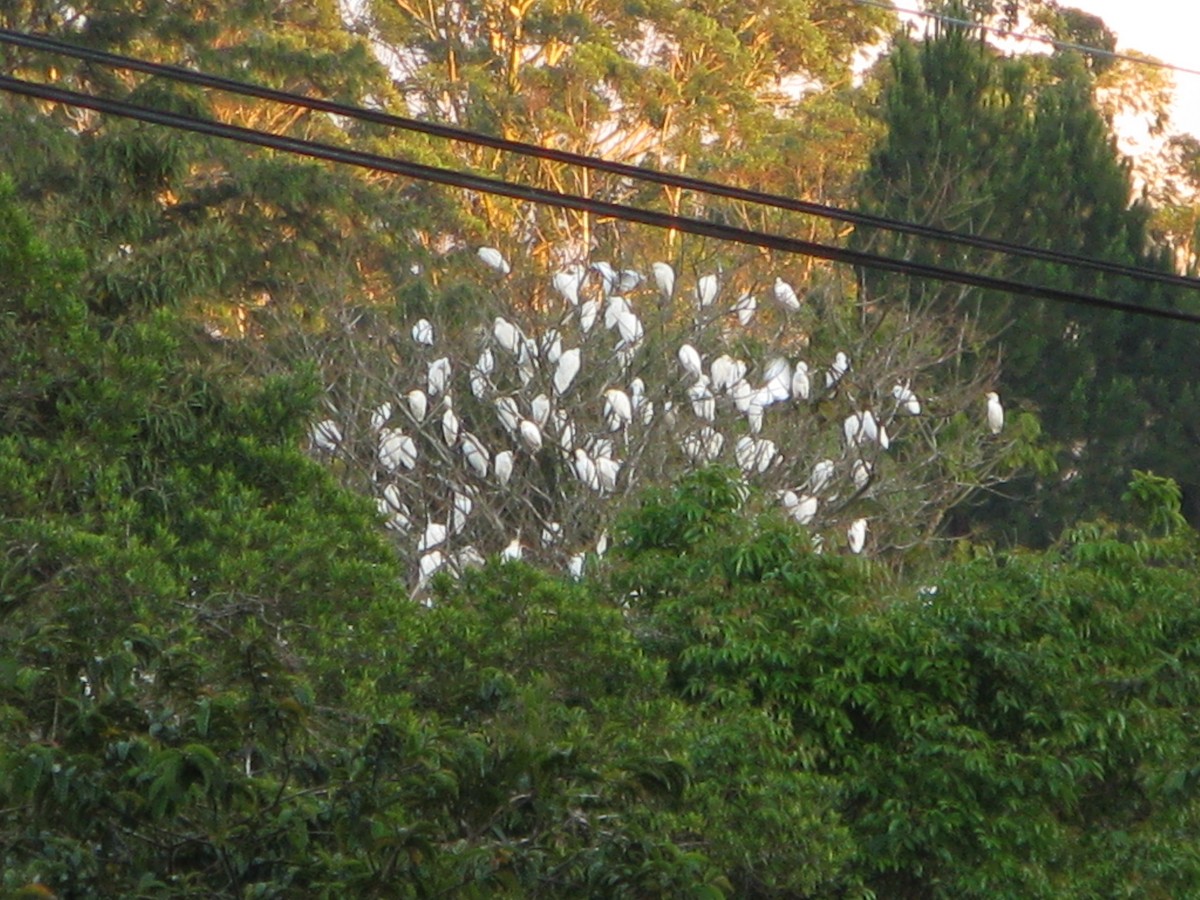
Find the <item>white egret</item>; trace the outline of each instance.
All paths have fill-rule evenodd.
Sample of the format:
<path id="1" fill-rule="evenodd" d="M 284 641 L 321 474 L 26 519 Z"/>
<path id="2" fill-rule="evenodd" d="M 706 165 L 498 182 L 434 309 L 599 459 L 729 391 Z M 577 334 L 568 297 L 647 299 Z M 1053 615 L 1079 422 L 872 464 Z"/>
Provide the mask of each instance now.
<path id="1" fill-rule="evenodd" d="M 734 403 L 735 408 L 741 413 L 747 413 L 750 406 L 755 400 L 756 390 L 744 379 L 739 379 L 729 390 L 729 394 Z"/>
<path id="2" fill-rule="evenodd" d="M 429 521 L 417 545 L 418 552 L 423 552 L 431 549 L 445 542 L 448 532 L 447 527 L 443 524 Z"/>
<path id="3" fill-rule="evenodd" d="M 847 530 L 847 543 L 852 554 L 860 554 L 864 548 L 867 532 L 867 520 L 864 518 L 859 518 L 854 520 Z"/>
<path id="4" fill-rule="evenodd" d="M 634 290 L 640 285 L 643 280 L 643 276 L 635 270 L 629 269 L 624 269 L 619 274 L 617 288 L 620 292 L 625 293 Z"/>
<path id="5" fill-rule="evenodd" d="M 430 397 L 434 397 L 446 390 L 449 385 L 451 376 L 451 363 L 448 357 L 442 357 L 429 363 L 427 379 L 427 389 Z"/>
<path id="6" fill-rule="evenodd" d="M 539 426 L 539 428 L 544 427 L 549 417 L 551 409 L 551 401 L 544 393 L 536 395 L 531 402 L 531 415 L 533 422 Z"/>
<path id="7" fill-rule="evenodd" d="M 987 421 L 989 429 L 993 435 L 999 434 L 1004 426 L 1005 413 L 997 392 L 993 391 L 989 391 L 986 395 L 987 403 Z"/>
<path id="8" fill-rule="evenodd" d="M 491 268 L 499 272 L 503 275 L 507 275 L 511 270 L 509 263 L 497 249 L 485 246 L 478 249 L 477 254 L 482 261 Z"/>
<path id="9" fill-rule="evenodd" d="M 596 552 L 597 556 L 602 557 L 606 554 L 609 543 L 609 535 L 607 530 L 604 530 L 598 539 L 596 545 Z"/>
<path id="10" fill-rule="evenodd" d="M 518 531 L 517 536 L 513 538 L 505 548 L 501 551 L 500 558 L 503 563 L 509 563 L 521 560 L 523 556 L 523 549 L 520 540 L 520 535 Z"/>
<path id="11" fill-rule="evenodd" d="M 415 389 L 406 394 L 406 399 L 411 415 L 415 422 L 419 424 L 423 422 L 428 412 L 428 399 L 423 390 Z"/>
<path id="12" fill-rule="evenodd" d="M 801 303 L 797 294 L 793 286 L 778 276 L 775 280 L 773 288 L 773 295 L 776 302 L 786 310 L 790 312 L 800 311 Z"/>
<path id="13" fill-rule="evenodd" d="M 626 427 L 632 422 L 633 410 L 630 398 L 624 391 L 618 388 L 612 388 L 605 391 L 604 416 L 609 431 L 618 431 Z"/>
<path id="14" fill-rule="evenodd" d="M 832 388 L 837 385 L 850 369 L 850 361 L 847 355 L 842 351 L 837 351 L 834 361 L 826 372 L 825 385 L 827 389 Z"/>
<path id="15" fill-rule="evenodd" d="M 795 365 L 793 372 L 791 390 L 793 398 L 805 401 L 809 399 L 811 392 L 811 382 L 807 363 L 803 361 L 798 361 Z"/>
<path id="16" fill-rule="evenodd" d="M 746 412 L 750 433 L 756 435 L 760 433 L 762 428 L 764 412 L 763 406 L 757 403 L 752 402 Z"/>
<path id="17" fill-rule="evenodd" d="M 710 369 L 712 387 L 719 392 L 729 391 L 736 383 L 744 379 L 748 368 L 745 362 L 733 358 L 725 353 L 713 360 Z"/>
<path id="18" fill-rule="evenodd" d="M 437 549 L 422 555 L 419 561 L 419 587 L 423 587 L 435 573 L 443 567 L 446 561 L 443 553 Z"/>
<path id="19" fill-rule="evenodd" d="M 578 479 L 587 487 L 593 490 L 600 491 L 600 484 L 596 467 L 594 460 L 581 448 L 576 448 L 574 454 L 573 469 Z"/>
<path id="20" fill-rule="evenodd" d="M 700 355 L 696 349 L 690 343 L 685 343 L 678 349 L 678 358 L 681 365 L 691 378 L 699 379 L 703 374 L 703 369 Z"/>
<path id="21" fill-rule="evenodd" d="M 600 304 L 598 300 L 585 300 L 579 307 L 579 318 L 581 330 L 585 333 L 589 333 L 594 326 L 599 315 L 600 309 Z"/>
<path id="22" fill-rule="evenodd" d="M 548 364 L 553 365 L 557 364 L 563 352 L 561 335 L 557 328 L 549 328 L 542 336 L 540 340 L 540 352 L 542 357 Z"/>
<path id="23" fill-rule="evenodd" d="M 523 387 L 527 386 L 537 373 L 537 364 L 538 350 L 536 345 L 532 340 L 524 339 L 518 350 L 517 357 L 518 373 Z"/>
<path id="24" fill-rule="evenodd" d="M 514 453 L 510 450 L 504 450 L 496 454 L 494 462 L 494 472 L 497 483 L 502 487 L 506 486 L 510 481 L 513 470 Z"/>
<path id="25" fill-rule="evenodd" d="M 696 416 L 709 422 L 713 422 L 715 418 L 715 398 L 710 388 L 707 377 L 702 375 L 698 381 L 689 389 L 687 393 L 692 405 L 693 411 Z"/>
<path id="26" fill-rule="evenodd" d="M 454 556 L 454 563 L 455 567 L 460 573 L 470 569 L 478 569 L 483 568 L 486 564 L 486 560 L 474 545 L 467 545 L 457 552 Z"/>
<path id="27" fill-rule="evenodd" d="M 505 429 L 511 433 L 516 435 L 521 418 L 516 401 L 511 397 L 500 397 L 494 403 L 498 418 Z"/>
<path id="28" fill-rule="evenodd" d="M 490 347 L 485 347 L 481 352 L 475 364 L 475 368 L 481 373 L 485 375 L 489 375 L 495 370 L 495 355 Z"/>
<path id="29" fill-rule="evenodd" d="M 412 338 L 416 343 L 426 346 L 433 346 L 435 338 L 434 328 L 431 322 L 425 318 L 421 318 L 412 326 Z"/>
<path id="30" fill-rule="evenodd" d="M 817 497 L 811 494 L 804 494 L 799 497 L 796 505 L 791 511 L 792 518 L 799 524 L 804 525 L 810 524 L 814 519 L 819 508 L 819 501 Z"/>
<path id="31" fill-rule="evenodd" d="M 669 301 L 673 295 L 675 283 L 675 273 L 673 267 L 664 262 L 654 262 L 651 266 L 654 280 L 662 298 Z"/>
<path id="32" fill-rule="evenodd" d="M 556 521 L 552 521 L 545 524 L 540 535 L 542 547 L 552 547 L 561 541 L 563 532 L 563 528 L 561 523 Z"/>
<path id="33" fill-rule="evenodd" d="M 579 306 L 579 290 L 586 273 L 582 266 L 573 265 L 559 271 L 552 277 L 552 284 L 562 297 L 572 306 Z"/>
<path id="34" fill-rule="evenodd" d="M 382 429 L 391 418 L 393 411 L 393 407 L 391 402 L 385 401 L 372 411 L 370 419 L 370 425 L 372 430 L 378 432 Z"/>
<path id="35" fill-rule="evenodd" d="M 456 491 L 453 497 L 451 519 L 451 532 L 455 535 L 461 534 L 465 528 L 467 520 L 474 508 L 474 502 L 469 495 Z"/>
<path id="36" fill-rule="evenodd" d="M 472 367 L 469 374 L 469 387 L 472 394 L 477 400 L 484 400 L 491 391 L 493 387 L 487 374 L 483 372 L 476 367 Z"/>
<path id="37" fill-rule="evenodd" d="M 622 465 L 621 461 L 612 459 L 606 456 L 596 457 L 595 464 L 596 474 L 603 491 L 609 493 L 615 492 L 617 481 Z"/>
<path id="38" fill-rule="evenodd" d="M 619 317 L 623 314 L 632 312 L 632 309 L 625 297 L 618 295 L 612 295 L 607 298 L 604 309 L 605 323 L 605 328 L 610 330 L 616 327 L 618 323 Z"/>
<path id="39" fill-rule="evenodd" d="M 775 442 L 769 439 L 760 438 L 754 440 L 754 465 L 758 474 L 762 474 L 782 458 Z"/>
<path id="40" fill-rule="evenodd" d="M 460 428 L 460 423 L 458 418 L 453 409 L 450 396 L 446 396 L 446 407 L 442 417 L 442 434 L 445 442 L 448 447 L 453 448 L 457 442 Z"/>
<path id="41" fill-rule="evenodd" d="M 852 468 L 852 480 L 856 489 L 861 490 L 866 487 L 870 480 L 873 473 L 873 465 L 868 461 L 861 459 L 856 459 Z"/>
<path id="42" fill-rule="evenodd" d="M 515 356 L 522 344 L 523 336 L 517 326 L 502 317 L 496 317 L 493 324 L 492 334 L 499 346 Z"/>
<path id="43" fill-rule="evenodd" d="M 617 318 L 617 329 L 624 347 L 633 347 L 640 343 L 644 335 L 644 328 L 639 318 L 630 310 L 625 310 Z"/>
<path id="44" fill-rule="evenodd" d="M 490 453 L 479 438 L 472 433 L 463 431 L 462 436 L 462 451 L 468 465 L 478 478 L 487 478 L 490 461 Z"/>
<path id="45" fill-rule="evenodd" d="M 397 429 L 385 428 L 379 434 L 378 458 L 382 466 L 389 472 L 396 472 L 401 466 L 410 470 L 414 468 L 417 460 L 417 448 L 414 439 Z"/>
<path id="46" fill-rule="evenodd" d="M 601 276 L 601 285 L 603 293 L 607 295 L 614 293 L 617 289 L 620 283 L 620 277 L 618 273 L 611 264 L 605 261 L 599 261 L 591 265 L 591 269 L 596 272 Z"/>
<path id="47" fill-rule="evenodd" d="M 911 389 L 907 383 L 903 384 L 898 383 L 892 387 L 892 395 L 896 399 L 899 409 L 901 409 L 909 415 L 916 416 L 921 414 L 921 405 L 919 399 Z"/>
<path id="48" fill-rule="evenodd" d="M 575 426 L 566 413 L 560 410 L 556 410 L 553 416 L 554 425 L 558 435 L 558 443 L 561 448 L 568 453 L 572 452 L 574 448 L 575 430 Z"/>
<path id="49" fill-rule="evenodd" d="M 735 445 L 735 457 L 739 466 L 744 473 L 748 474 L 755 468 L 756 462 L 757 447 L 753 438 L 747 435 L 740 436 Z"/>
<path id="50" fill-rule="evenodd" d="M 541 450 L 543 443 L 541 432 L 538 426 L 533 422 L 527 419 L 521 419 L 519 426 L 519 437 L 526 450 L 532 454 L 535 454 Z"/>
<path id="51" fill-rule="evenodd" d="M 743 294 L 734 305 L 731 311 L 736 315 L 740 325 L 747 326 L 753 318 L 757 308 L 757 300 L 753 295 L 747 294 Z"/>
<path id="52" fill-rule="evenodd" d="M 583 578 L 586 554 L 582 553 L 576 553 L 571 555 L 568 561 L 568 573 L 572 579 L 577 581 Z"/>
<path id="53" fill-rule="evenodd" d="M 612 439 L 601 437 L 593 437 L 589 443 L 589 450 L 594 457 L 605 456 L 612 457 L 614 450 L 614 445 Z"/>
<path id="54" fill-rule="evenodd" d="M 342 441 L 343 437 L 341 429 L 337 422 L 332 419 L 326 419 L 314 424 L 310 430 L 310 437 L 315 447 L 319 450 L 327 452 L 334 452 Z"/>
<path id="55" fill-rule="evenodd" d="M 833 478 L 835 470 L 835 463 L 829 459 L 822 459 L 813 466 L 809 481 L 809 488 L 812 494 L 818 494 L 829 485 Z"/>
<path id="56" fill-rule="evenodd" d="M 629 394 L 633 408 L 636 412 L 641 406 L 645 397 L 645 381 L 640 377 L 636 377 L 629 382 Z"/>
<path id="57" fill-rule="evenodd" d="M 576 347 L 564 351 L 559 358 L 553 378 L 553 385 L 555 393 L 560 396 L 566 393 L 581 369 L 581 349 Z"/>
<path id="58" fill-rule="evenodd" d="M 775 357 L 769 361 L 765 373 L 765 388 L 769 392 L 773 402 L 782 402 L 791 398 L 792 368 L 787 359 L 782 357 Z"/>
<path id="59" fill-rule="evenodd" d="M 711 305 L 716 299 L 719 289 L 719 284 L 718 277 L 712 273 L 699 278 L 696 287 L 696 295 L 698 304 L 701 308 L 705 308 Z"/>

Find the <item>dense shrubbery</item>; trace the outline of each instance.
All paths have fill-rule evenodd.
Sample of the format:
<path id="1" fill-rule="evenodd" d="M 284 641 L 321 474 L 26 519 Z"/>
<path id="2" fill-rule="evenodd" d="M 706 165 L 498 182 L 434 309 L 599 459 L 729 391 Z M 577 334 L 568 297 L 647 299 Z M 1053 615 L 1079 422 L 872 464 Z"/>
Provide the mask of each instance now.
<path id="1" fill-rule="evenodd" d="M 1174 485 L 1140 475 L 1129 495 L 1131 526 L 1083 525 L 1050 552 L 998 555 L 964 545 L 963 558 L 924 578 L 887 573 L 862 560 L 811 553 L 807 539 L 721 471 L 707 471 L 629 512 L 607 571 L 575 584 L 514 563 L 439 582 L 428 608 L 408 599 L 367 502 L 343 492 L 296 448 L 313 398 L 304 381 L 234 382 L 206 368 L 173 315 L 107 318 L 75 293 L 73 257 L 48 250 L 6 197 L 0 247 L 3 317 L 0 627 L 0 823 L 5 891 L 79 896 L 915 896 L 1182 896 L 1198 878 L 1194 697 L 1200 641 L 1195 536 L 1181 521 Z"/>

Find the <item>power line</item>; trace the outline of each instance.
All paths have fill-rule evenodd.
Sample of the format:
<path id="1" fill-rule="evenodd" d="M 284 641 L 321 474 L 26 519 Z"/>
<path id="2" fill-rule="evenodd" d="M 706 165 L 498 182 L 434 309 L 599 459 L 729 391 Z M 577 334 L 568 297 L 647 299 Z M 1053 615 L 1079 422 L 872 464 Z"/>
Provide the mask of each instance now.
<path id="1" fill-rule="evenodd" d="M 196 71 L 185 67 L 163 64 L 65 43 L 49 37 L 0 28 L 0 43 L 63 55 L 111 67 L 131 70 L 205 87 L 447 139 L 662 185 L 859 225 L 969 246 L 979 249 L 1200 291 L 1200 280 L 1189 277 L 961 233 L 877 215 L 727 185 L 492 136 L 448 126 L 278 90 Z"/>
<path id="2" fill-rule="evenodd" d="M 426 181 L 566 209 L 763 248 L 809 256 L 852 265 L 1046 300 L 1200 325 L 1200 316 L 1176 310 L 1143 306 L 1082 293 L 898 259 L 614 203 L 396 159 L 136 105 L 0 75 L 0 90 L 35 98 L 331 162 L 336 162 Z"/>
<path id="3" fill-rule="evenodd" d="M 941 22 L 980 30 L 997 35 L 1046 44 L 1057 49 L 1075 50 L 1089 55 L 1154 67 L 1200 77 L 1200 70 L 1164 62 L 1150 57 L 1142 57 L 1097 47 L 1002 28 L 927 10 L 919 10 L 895 6 L 883 0 L 850 0 L 852 3 L 935 20 Z"/>

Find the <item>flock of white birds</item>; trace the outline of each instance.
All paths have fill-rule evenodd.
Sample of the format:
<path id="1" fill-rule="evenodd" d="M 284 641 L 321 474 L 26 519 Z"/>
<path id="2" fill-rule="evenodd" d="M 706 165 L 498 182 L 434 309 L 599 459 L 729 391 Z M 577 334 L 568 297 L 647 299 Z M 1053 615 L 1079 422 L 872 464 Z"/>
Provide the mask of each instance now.
<path id="1" fill-rule="evenodd" d="M 551 278 L 557 309 L 495 317 L 464 340 L 443 340 L 440 325 L 424 317 L 412 323 L 408 348 L 397 356 L 389 394 L 359 417 L 335 414 L 310 426 L 311 448 L 325 458 L 368 465 L 380 514 L 411 558 L 418 590 L 436 573 L 480 565 L 489 553 L 514 561 L 534 549 L 542 560 L 559 562 L 575 577 L 607 549 L 610 501 L 653 479 L 716 463 L 735 464 L 744 478 L 774 492 L 784 514 L 812 530 L 815 549 L 832 548 L 839 532 L 847 553 L 860 554 L 867 550 L 871 516 L 855 509 L 870 492 L 894 438 L 926 413 L 910 378 L 895 381 L 886 405 L 856 409 L 852 391 L 840 391 L 855 369 L 849 353 L 839 349 L 826 360 L 795 360 L 783 354 L 756 361 L 736 356 L 736 330 L 751 325 L 759 303 L 749 292 L 721 303 L 721 274 L 702 275 L 685 295 L 670 264 L 655 261 L 648 281 L 639 272 L 596 262 L 565 267 Z M 842 404 L 840 437 L 798 448 L 781 444 L 786 423 L 822 403 L 828 419 L 830 404 Z M 769 291 L 781 317 L 800 313 L 805 303 L 790 283 L 778 277 Z M 993 436 L 1003 429 L 1004 413 L 997 393 L 988 391 L 982 417 Z M 512 269 L 500 250 L 483 246 L 477 258 L 502 278 Z M 655 309 L 651 339 L 637 308 L 648 301 Z M 691 319 L 691 330 L 662 326 Z"/>

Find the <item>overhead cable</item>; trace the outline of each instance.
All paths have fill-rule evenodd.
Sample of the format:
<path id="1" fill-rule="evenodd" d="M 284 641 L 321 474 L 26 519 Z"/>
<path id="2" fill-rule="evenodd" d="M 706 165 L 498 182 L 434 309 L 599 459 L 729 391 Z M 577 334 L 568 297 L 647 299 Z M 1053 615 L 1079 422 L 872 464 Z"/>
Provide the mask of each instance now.
<path id="1" fill-rule="evenodd" d="M 873 7 L 897 13 L 931 19 L 936 21 L 983 31 L 1001 36 L 1040 43 L 1059 49 L 1072 50 L 1089 55 L 1163 69 L 1200 77 L 1200 70 L 1169 63 L 1150 57 L 1139 56 L 1098 47 L 1003 28 L 928 10 L 920 10 L 895 6 L 884 0 L 849 0 L 857 5 Z"/>
<path id="2" fill-rule="evenodd" d="M 567 194 L 448 169 L 420 164 L 141 106 L 0 75 L 0 90 L 20 95 L 309 157 L 554 207 L 578 211 L 788 253 L 794 253 L 862 267 L 1074 305 L 1199 324 L 1200 316 L 1178 310 L 1152 307 L 1070 291 L 877 255 L 793 238 Z"/>
<path id="3" fill-rule="evenodd" d="M 440 124 L 293 93 L 200 72 L 186 67 L 163 64 L 70 44 L 45 36 L 0 29 L 0 43 L 63 55 L 116 68 L 120 68 L 241 95 L 507 152 L 612 174 L 622 177 L 863 226 L 963 245 L 1012 256 L 1021 257 L 1200 291 L 1200 279 L 993 239 L 842 208 L 713 182 L 502 138 Z"/>

